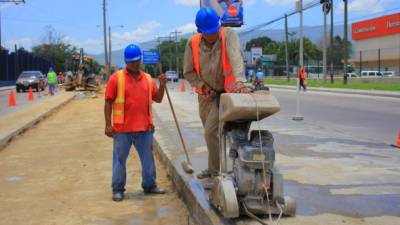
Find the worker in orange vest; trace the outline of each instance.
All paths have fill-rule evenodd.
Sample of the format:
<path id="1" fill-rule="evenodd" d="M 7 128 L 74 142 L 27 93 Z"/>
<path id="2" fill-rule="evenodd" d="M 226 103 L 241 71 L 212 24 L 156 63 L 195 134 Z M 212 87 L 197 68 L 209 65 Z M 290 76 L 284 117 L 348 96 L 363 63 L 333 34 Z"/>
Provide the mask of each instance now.
<path id="1" fill-rule="evenodd" d="M 221 93 L 248 93 L 252 91 L 244 86 L 245 78 L 243 75 L 244 67 L 240 43 L 237 33 L 233 29 L 226 27 L 221 27 L 220 23 L 220 19 L 215 11 L 211 7 L 200 8 L 196 16 L 196 25 L 199 33 L 191 37 L 186 46 L 184 57 L 184 76 L 195 90 L 198 95 L 200 117 L 205 131 L 205 135 L 208 151 L 208 168 L 197 175 L 197 178 L 203 179 L 218 175 L 219 169 L 219 145 L 218 134 L 219 112 L 219 97 Z M 211 188 L 211 180 L 210 178 L 208 184 L 205 188 Z"/>
<path id="2" fill-rule="evenodd" d="M 126 161 L 132 145 L 134 145 L 140 157 L 142 169 L 142 186 L 144 193 L 157 194 L 164 194 L 165 190 L 158 188 L 156 182 L 156 170 L 153 157 L 152 145 L 153 139 L 154 125 L 152 115 L 152 101 L 159 103 L 163 100 L 166 83 L 166 78 L 164 74 L 159 75 L 160 84 L 158 88 L 154 80 L 150 75 L 140 70 L 142 54 L 140 48 L 136 45 L 131 44 L 126 47 L 124 54 L 125 56 L 126 68 L 115 72 L 110 78 L 107 84 L 105 95 L 105 105 L 104 109 L 105 119 L 105 135 L 113 138 L 113 160 L 112 191 L 112 199 L 115 201 L 122 201 L 124 197 L 125 186 L 126 182 Z"/>
<path id="3" fill-rule="evenodd" d="M 298 74 L 300 82 L 300 87 L 298 88 L 302 87 L 304 92 L 305 90 L 306 92 L 307 86 L 306 87 L 307 82 L 307 78 L 306 73 L 304 69 L 304 67 L 301 67 Z"/>

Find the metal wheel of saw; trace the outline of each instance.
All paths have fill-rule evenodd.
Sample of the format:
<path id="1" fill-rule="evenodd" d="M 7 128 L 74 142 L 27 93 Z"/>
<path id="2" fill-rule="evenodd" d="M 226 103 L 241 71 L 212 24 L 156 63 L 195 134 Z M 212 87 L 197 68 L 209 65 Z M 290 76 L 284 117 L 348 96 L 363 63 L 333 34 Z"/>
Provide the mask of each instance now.
<path id="1" fill-rule="evenodd" d="M 234 186 L 231 180 L 227 179 L 221 179 L 220 181 L 219 179 L 218 190 L 218 197 L 216 196 L 213 197 L 219 198 L 218 210 L 221 212 L 225 219 L 226 218 L 235 218 L 239 217 L 239 206 Z"/>
<path id="2" fill-rule="evenodd" d="M 284 199 L 284 205 L 283 214 L 287 216 L 295 216 L 296 212 L 296 203 L 295 199 L 289 196 L 285 196 Z"/>

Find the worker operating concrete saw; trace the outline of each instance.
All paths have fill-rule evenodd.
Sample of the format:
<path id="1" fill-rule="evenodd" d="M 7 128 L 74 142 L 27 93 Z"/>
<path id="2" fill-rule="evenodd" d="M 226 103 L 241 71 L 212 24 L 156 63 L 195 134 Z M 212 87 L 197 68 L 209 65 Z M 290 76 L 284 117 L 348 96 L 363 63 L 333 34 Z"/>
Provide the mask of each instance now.
<path id="1" fill-rule="evenodd" d="M 205 135 L 208 151 L 208 168 L 197 175 L 198 179 L 208 179 L 204 183 L 206 189 L 212 188 L 210 199 L 212 204 L 227 218 L 235 218 L 244 213 L 257 220 L 259 214 L 285 214 L 292 215 L 295 211 L 295 202 L 283 196 L 282 177 L 273 167 L 275 153 L 272 146 L 273 138 L 269 132 L 259 129 L 248 134 L 251 123 L 271 115 L 279 110 L 279 104 L 273 96 L 267 95 L 265 91 L 252 93 L 252 89 L 244 85 L 243 71 L 244 67 L 240 47 L 239 38 L 233 29 L 221 27 L 218 15 L 213 9 L 205 7 L 199 10 L 196 16 L 196 24 L 199 33 L 195 35 L 189 40 L 185 50 L 184 63 L 184 76 L 195 89 L 198 96 L 200 117 L 205 131 Z M 231 170 L 228 169 L 227 151 L 229 153 Z"/>

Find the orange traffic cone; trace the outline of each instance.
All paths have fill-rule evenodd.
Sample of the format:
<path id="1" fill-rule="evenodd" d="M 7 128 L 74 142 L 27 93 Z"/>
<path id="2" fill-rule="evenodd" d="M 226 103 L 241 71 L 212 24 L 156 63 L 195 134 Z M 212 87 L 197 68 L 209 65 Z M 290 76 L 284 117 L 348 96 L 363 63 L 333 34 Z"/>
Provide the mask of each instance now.
<path id="1" fill-rule="evenodd" d="M 185 84 L 183 80 L 182 81 L 180 87 L 180 91 L 183 92 L 185 92 Z"/>
<path id="2" fill-rule="evenodd" d="M 399 130 L 397 139 L 397 143 L 396 144 L 392 144 L 393 148 L 394 147 L 400 148 L 400 130 Z"/>
<path id="3" fill-rule="evenodd" d="M 29 87 L 29 91 L 28 98 L 29 101 L 33 101 L 34 99 L 32 88 L 33 87 Z"/>
<path id="4" fill-rule="evenodd" d="M 9 99 L 9 107 L 17 106 L 16 105 L 16 100 L 15 98 L 13 89 L 10 90 Z"/>

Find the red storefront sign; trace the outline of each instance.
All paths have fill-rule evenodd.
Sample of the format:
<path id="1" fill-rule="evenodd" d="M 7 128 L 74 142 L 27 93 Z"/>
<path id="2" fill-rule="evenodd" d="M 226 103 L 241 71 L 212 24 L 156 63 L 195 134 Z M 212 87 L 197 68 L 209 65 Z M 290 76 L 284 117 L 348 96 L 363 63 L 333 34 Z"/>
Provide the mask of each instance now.
<path id="1" fill-rule="evenodd" d="M 358 22 L 352 24 L 352 39 L 355 40 L 368 39 L 368 38 L 384 36 L 400 33 L 400 13 L 390 15 L 381 17 L 369 20 Z"/>

